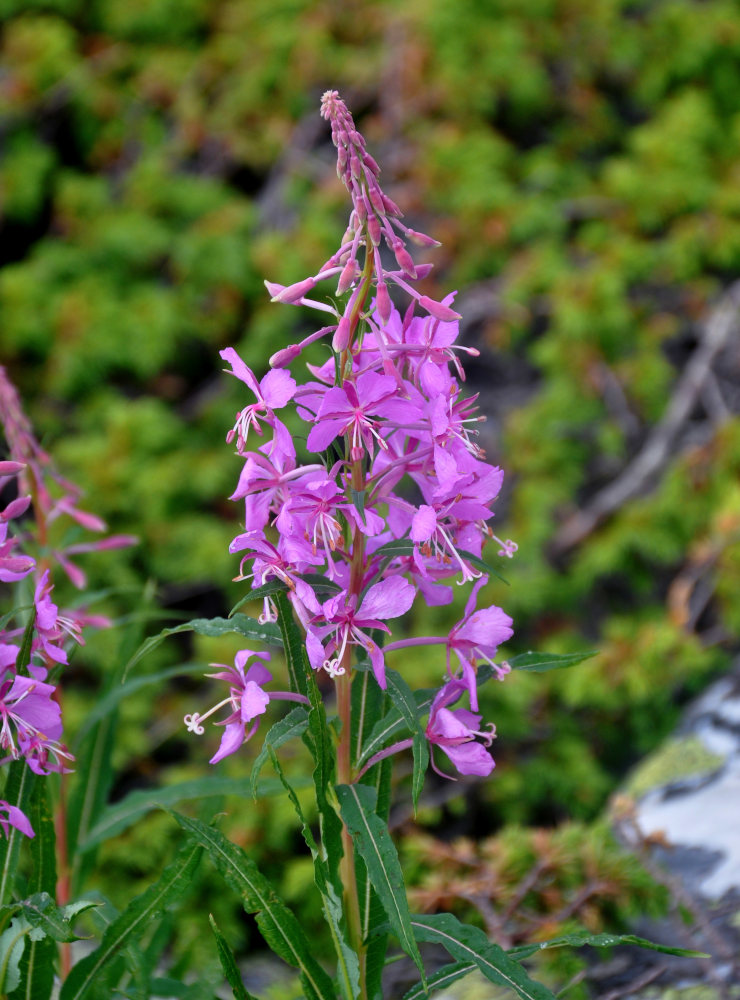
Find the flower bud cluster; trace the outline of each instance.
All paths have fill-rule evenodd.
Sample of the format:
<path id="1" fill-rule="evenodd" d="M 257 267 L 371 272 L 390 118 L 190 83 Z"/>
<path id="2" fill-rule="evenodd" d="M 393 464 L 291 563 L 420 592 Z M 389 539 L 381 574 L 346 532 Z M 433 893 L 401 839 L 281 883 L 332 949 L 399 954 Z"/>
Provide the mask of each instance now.
<path id="1" fill-rule="evenodd" d="M 338 172 L 354 204 L 342 245 L 316 275 L 289 287 L 267 283 L 275 301 L 309 306 L 333 316 L 334 323 L 272 357 L 273 368 L 260 381 L 232 347 L 220 352 L 230 371 L 255 397 L 240 412 L 227 438 L 245 462 L 232 500 L 244 502 L 245 525 L 229 548 L 241 556 L 238 579 L 250 578 L 255 589 L 271 580 L 281 580 L 303 629 L 310 666 L 332 678 L 344 678 L 358 661 L 369 666 L 381 688 L 386 688 L 386 655 L 410 645 L 435 644 L 446 647 L 447 679 L 433 706 L 426 732 L 430 743 L 441 748 L 461 773 L 488 774 L 494 765 L 487 748 L 492 734 L 480 730 L 480 715 L 448 707 L 466 693 L 476 713 L 478 664 L 485 660 L 501 678 L 509 668 L 494 661 L 498 645 L 512 636 L 511 619 L 497 606 L 474 610 L 484 576 L 481 550 L 491 533 L 492 505 L 502 485 L 503 470 L 486 462 L 478 437 L 475 397 L 463 396 L 464 373 L 459 355 L 478 353 L 457 343 L 459 315 L 452 308 L 454 293 L 437 303 L 417 289 L 430 267 L 414 264 L 405 242 L 436 243 L 403 225 L 399 208 L 381 190 L 378 169 L 342 100 L 332 90 L 322 98 L 322 114 L 330 122 L 338 156 Z M 475 585 L 464 616 L 448 636 L 420 637 L 381 644 L 378 637 L 390 634 L 389 622 L 409 612 L 418 594 L 428 606 L 448 604 L 453 598 L 452 582 Z M 300 386 L 288 369 L 306 345 L 333 333 L 331 355 L 321 367 L 309 366 L 310 378 Z M 299 458 L 295 439 L 283 421 L 283 410 L 291 404 L 306 428 L 306 450 Z M 319 280 L 338 277 L 337 296 L 345 302 L 337 307 L 309 297 Z M 400 289 L 411 300 L 402 315 L 392 303 L 387 286 Z M 275 620 L 275 611 L 267 598 L 261 620 Z M 394 258 L 389 270 L 382 261 L 381 241 Z M 498 540 L 501 553 L 512 554 L 515 544 Z"/>
<path id="2" fill-rule="evenodd" d="M 104 531 L 106 526 L 99 518 L 78 508 L 79 489 L 58 474 L 49 455 L 38 444 L 5 369 L 0 366 L 0 419 L 11 457 L 0 462 L 0 496 L 12 491 L 17 495 L 0 512 L 0 582 L 16 584 L 28 578 L 34 580 L 29 646 L 23 642 L 27 627 L 13 624 L 13 615 L 6 615 L 0 634 L 0 765 L 22 759 L 37 775 L 66 771 L 72 756 L 61 741 L 63 731 L 60 706 L 55 698 L 56 687 L 47 681 L 50 668 L 68 663 L 68 641 L 84 644 L 81 628 L 88 625 L 104 627 L 111 623 L 102 616 L 92 616 L 78 609 L 61 614 L 52 598 L 51 565 L 58 563 L 76 586 L 84 586 L 86 576 L 70 557 L 85 551 L 129 545 L 136 540 L 128 536 L 112 536 L 98 541 L 53 548 L 49 543 L 49 525 L 63 516 L 92 531 Z M 0 800 L 0 823 L 7 837 L 11 825 L 29 837 L 35 835 L 27 818 L 19 807 Z M 37 560 L 22 550 L 32 534 L 21 527 L 18 521 L 30 511 L 34 514 L 33 531 L 43 553 Z"/>

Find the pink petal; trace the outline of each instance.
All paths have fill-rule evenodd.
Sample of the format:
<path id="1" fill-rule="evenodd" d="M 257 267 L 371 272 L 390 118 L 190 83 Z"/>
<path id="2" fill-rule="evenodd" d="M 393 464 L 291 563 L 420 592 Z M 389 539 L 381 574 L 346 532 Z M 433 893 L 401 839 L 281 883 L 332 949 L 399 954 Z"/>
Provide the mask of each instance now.
<path id="1" fill-rule="evenodd" d="M 383 620 L 400 616 L 410 609 L 415 598 L 416 592 L 415 587 L 404 578 L 399 576 L 395 576 L 370 586 L 359 608 L 356 616 L 358 620 L 376 619 Z"/>
<path id="2" fill-rule="evenodd" d="M 259 399 L 260 393 L 259 385 L 253 373 L 242 360 L 234 349 L 230 347 L 220 351 L 220 355 L 222 359 L 231 365 L 232 373 L 249 387 Z"/>
<path id="3" fill-rule="evenodd" d="M 449 747 L 441 746 L 443 751 L 450 759 L 460 774 L 466 775 L 487 776 L 494 770 L 495 763 L 489 752 L 479 743 L 472 741 L 461 745 Z"/>
<path id="4" fill-rule="evenodd" d="M 268 372 L 260 382 L 260 390 L 265 401 L 272 410 L 284 407 L 293 397 L 297 388 L 297 384 L 290 374 L 285 369 L 277 368 Z"/>
<path id="5" fill-rule="evenodd" d="M 426 505 L 421 505 L 414 516 L 412 520 L 410 535 L 411 539 L 416 543 L 428 541 L 432 536 L 437 526 L 437 516 L 433 507 Z"/>

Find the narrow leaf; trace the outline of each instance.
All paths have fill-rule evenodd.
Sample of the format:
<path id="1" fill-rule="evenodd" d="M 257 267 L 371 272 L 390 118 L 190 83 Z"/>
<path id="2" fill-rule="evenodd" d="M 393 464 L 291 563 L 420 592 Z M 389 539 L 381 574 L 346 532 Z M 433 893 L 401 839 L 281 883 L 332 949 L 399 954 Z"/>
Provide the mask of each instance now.
<path id="1" fill-rule="evenodd" d="M 112 714 L 121 702 L 145 687 L 161 684 L 172 678 L 182 676 L 186 674 L 203 674 L 203 663 L 194 663 L 173 667 L 144 676 L 131 678 L 123 684 L 118 684 L 101 697 L 86 715 L 76 734 L 74 746 L 78 745 L 94 726 L 108 715 Z"/>
<path id="2" fill-rule="evenodd" d="M 33 894 L 29 904 L 33 905 L 36 899 L 45 897 L 56 910 L 52 897 L 56 889 L 56 837 L 49 799 L 48 784 L 44 781 L 37 781 L 34 786 L 29 812 L 29 819 L 36 835 L 30 842 L 32 868 L 27 890 Z M 48 1000 L 53 989 L 56 946 L 53 939 L 71 941 L 75 936 L 61 937 L 47 926 L 45 936 L 39 940 L 30 940 L 23 954 L 20 970 L 21 986 L 11 1000 Z M 70 923 L 60 913 L 60 932 L 71 931 Z M 28 909 L 24 907 L 26 918 L 30 920 Z"/>
<path id="3" fill-rule="evenodd" d="M 395 670 L 387 669 L 386 674 L 389 693 L 394 704 L 398 709 L 403 717 L 413 737 L 413 757 L 412 800 L 415 813 L 429 763 L 429 748 L 425 733 L 420 720 L 421 713 L 410 687 L 402 676 Z"/>
<path id="4" fill-rule="evenodd" d="M 164 629 L 156 635 L 146 640 L 128 662 L 123 672 L 124 681 L 131 669 L 150 652 L 171 635 L 192 631 L 205 636 L 216 637 L 231 633 L 236 633 L 248 639 L 279 645 L 281 641 L 279 631 L 273 623 L 261 624 L 257 621 L 244 615 L 234 615 L 230 618 L 197 619 Z"/>
<path id="5" fill-rule="evenodd" d="M 277 580 L 270 580 L 265 584 L 252 590 L 237 602 L 229 613 L 229 618 L 235 615 L 238 609 L 251 602 L 262 600 L 266 597 L 273 596 L 280 592 L 284 593 L 287 589 L 287 585 L 283 581 Z"/>
<path id="6" fill-rule="evenodd" d="M 508 586 L 510 582 L 503 576 L 489 563 L 469 551 L 458 549 L 460 555 L 464 560 L 484 573 L 492 575 Z"/>
<path id="7" fill-rule="evenodd" d="M 209 922 L 216 941 L 217 950 L 220 963 L 227 981 L 232 990 L 234 1000 L 256 1000 L 245 987 L 231 948 L 218 927 L 212 914 L 209 914 Z"/>
<path id="8" fill-rule="evenodd" d="M 307 1000 L 335 1000 L 335 991 L 330 978 L 314 958 L 314 949 L 291 910 L 280 899 L 271 885 L 243 850 L 230 842 L 218 831 L 196 820 L 175 813 L 176 820 L 206 849 L 211 860 L 224 879 L 240 896 L 246 912 L 255 914 L 261 933 L 272 950 L 285 961 L 298 968 Z M 61 1000 L 69 1000 L 62 995 Z"/>
<path id="9" fill-rule="evenodd" d="M 478 968 L 474 962 L 458 962 L 446 965 L 429 978 L 426 989 L 422 983 L 417 984 L 405 994 L 402 1000 L 426 1000 L 431 993 L 449 986 L 473 972 Z"/>
<path id="10" fill-rule="evenodd" d="M 357 955 L 348 945 L 342 928 L 343 909 L 341 895 L 341 885 L 332 882 L 330 869 L 326 857 L 326 851 L 318 845 L 308 824 L 295 791 L 287 780 L 275 752 L 271 748 L 270 755 L 273 766 L 282 782 L 301 824 L 303 836 L 312 856 L 314 867 L 314 881 L 321 895 L 324 913 L 332 938 L 338 965 L 337 978 L 343 1000 L 356 1000 L 360 992 L 360 973 Z"/>
<path id="11" fill-rule="evenodd" d="M 393 706 L 387 714 L 377 722 L 363 749 L 359 763 L 363 764 L 389 743 L 407 731 L 408 725 L 404 716 L 398 707 Z M 437 691 L 432 689 L 422 689 L 414 692 L 417 714 L 422 715 L 427 712 Z"/>
<path id="12" fill-rule="evenodd" d="M 257 782 L 262 768 L 271 750 L 277 750 L 290 740 L 303 734 L 308 726 L 308 716 L 306 710 L 301 706 L 296 706 L 282 719 L 273 725 L 267 733 L 264 739 L 263 745 L 253 764 L 250 779 L 251 796 L 256 800 L 258 793 Z"/>
<path id="13" fill-rule="evenodd" d="M 189 843 L 179 854 L 175 861 L 164 869 L 159 880 L 131 903 L 124 912 L 113 921 L 104 933 L 100 946 L 74 966 L 61 989 L 60 1000 L 80 1000 L 94 988 L 97 992 L 105 982 L 108 969 L 123 948 L 136 942 L 152 922 L 159 917 L 167 905 L 181 897 L 190 887 L 202 853 L 201 846 Z"/>
<path id="14" fill-rule="evenodd" d="M 584 931 L 571 933 L 560 937 L 536 944 L 520 946 L 509 950 L 508 954 L 518 961 L 544 950 L 559 947 L 582 947 L 587 945 L 595 947 L 611 947 L 619 945 L 633 945 L 663 953 L 681 957 L 706 958 L 712 957 L 705 953 L 663 945 L 634 935 L 617 935 L 605 933 L 593 934 Z"/>
<path id="15" fill-rule="evenodd" d="M 191 779 L 167 787 L 132 792 L 121 801 L 107 808 L 100 820 L 79 845 L 79 850 L 84 852 L 128 828 L 144 815 L 156 809 L 173 806 L 183 801 L 223 795 L 235 795 L 243 797 L 248 794 L 250 786 L 246 779 L 227 778 L 214 775 L 203 778 Z"/>
<path id="16" fill-rule="evenodd" d="M 474 963 L 487 979 L 495 984 L 510 987 L 524 1000 L 555 1000 L 554 994 L 545 986 L 532 980 L 523 967 L 501 948 L 488 940 L 484 932 L 478 928 L 463 924 L 450 914 L 436 914 L 427 916 L 414 915 L 411 919 L 412 928 L 417 940 L 440 945 L 445 948 L 452 958 L 459 962 Z"/>
<path id="17" fill-rule="evenodd" d="M 10 825 L 8 836 L 0 838 L 0 905 L 9 898 L 13 888 L 18 866 L 18 858 L 21 842 L 27 838 L 14 827 Z M 32 789 L 37 777 L 22 760 L 11 762 L 7 769 L 7 776 L 3 796 L 4 800 L 26 812 Z"/>
<path id="18" fill-rule="evenodd" d="M 293 616 L 292 608 L 284 592 L 278 592 L 275 596 L 275 603 L 278 613 L 278 623 L 283 642 L 292 690 L 297 693 L 307 697 L 307 686 L 304 656 L 305 648 L 303 638 Z"/>
<path id="19" fill-rule="evenodd" d="M 411 920 L 400 861 L 386 824 L 376 814 L 377 797 L 375 789 L 360 784 L 336 786 L 336 791 L 344 821 L 366 866 L 368 874 L 393 930 L 405 952 L 412 958 L 419 969 L 422 981 L 426 981 L 424 968 L 411 925 Z"/>
<path id="20" fill-rule="evenodd" d="M 567 654 L 539 653 L 530 651 L 516 656 L 508 661 L 512 669 L 534 672 L 542 672 L 561 667 L 569 667 L 580 663 L 598 654 L 598 650 L 593 649 L 580 652 Z"/>

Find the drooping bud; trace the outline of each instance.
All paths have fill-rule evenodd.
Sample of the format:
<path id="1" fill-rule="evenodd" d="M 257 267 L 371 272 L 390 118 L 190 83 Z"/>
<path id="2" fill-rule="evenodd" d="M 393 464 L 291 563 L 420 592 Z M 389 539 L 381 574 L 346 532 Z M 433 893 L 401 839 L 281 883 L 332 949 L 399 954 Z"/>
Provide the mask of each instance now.
<path id="1" fill-rule="evenodd" d="M 419 297 L 419 305 L 426 310 L 429 314 L 443 322 L 453 322 L 462 318 L 461 315 L 448 307 L 426 296 Z"/>

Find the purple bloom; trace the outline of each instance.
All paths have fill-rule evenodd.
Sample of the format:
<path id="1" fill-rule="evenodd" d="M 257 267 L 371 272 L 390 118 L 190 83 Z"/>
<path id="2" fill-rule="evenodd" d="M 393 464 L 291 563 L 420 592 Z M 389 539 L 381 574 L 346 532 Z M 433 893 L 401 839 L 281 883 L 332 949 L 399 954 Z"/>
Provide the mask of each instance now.
<path id="1" fill-rule="evenodd" d="M 371 586 L 357 608 L 357 598 L 343 591 L 323 604 L 320 616 L 307 627 L 307 650 L 312 667 L 326 670 L 331 677 L 341 676 L 345 671 L 342 661 L 348 644 L 362 646 L 369 656 L 374 674 L 381 688 L 386 688 L 384 656 L 382 650 L 364 630 L 376 628 L 389 634 L 390 630 L 383 619 L 398 617 L 410 609 L 415 596 L 415 588 L 403 578 L 396 576 L 381 581 Z M 325 648 L 322 641 L 331 636 L 329 643 Z M 319 624 L 322 619 L 326 625 Z"/>
<path id="2" fill-rule="evenodd" d="M 26 836 L 33 838 L 35 834 L 28 819 L 25 815 L 18 807 L 11 805 L 4 800 L 0 800 L 0 824 L 7 838 L 9 835 L 9 829 L 11 826 L 17 829 Z"/>
<path id="3" fill-rule="evenodd" d="M 257 398 L 255 403 L 249 405 L 239 412 L 233 429 L 227 435 L 226 439 L 229 444 L 236 436 L 237 442 L 237 450 L 242 454 L 251 426 L 259 436 L 263 434 L 259 420 L 264 420 L 275 432 L 275 445 L 281 452 L 288 454 L 292 448 L 292 441 L 286 427 L 275 417 L 273 410 L 285 407 L 296 392 L 296 381 L 283 369 L 270 370 L 259 383 L 250 368 L 245 364 L 233 348 L 226 348 L 220 352 L 221 357 L 231 365 L 232 373 L 249 387 Z"/>
<path id="4" fill-rule="evenodd" d="M 476 659 L 483 659 L 491 665 L 500 680 L 511 670 L 507 665 L 494 663 L 498 646 L 513 636 L 512 620 L 502 609 L 496 606 L 475 610 L 478 592 L 489 580 L 484 576 L 475 583 L 466 605 L 463 618 L 454 626 L 449 635 L 447 643 L 449 668 L 449 653 L 453 648 L 458 656 L 469 693 L 471 706 L 474 711 L 478 709 L 475 664 Z"/>
<path id="5" fill-rule="evenodd" d="M 449 709 L 447 706 L 457 701 L 466 689 L 466 684 L 456 678 L 446 682 L 436 695 L 432 703 L 425 735 L 432 744 L 440 747 L 461 774 L 487 776 L 496 765 L 487 749 L 496 734 L 492 723 L 489 731 L 480 731 L 481 716 L 463 709 Z M 476 737 L 482 738 L 482 742 L 477 742 Z"/>
<path id="6" fill-rule="evenodd" d="M 262 660 L 269 660 L 271 654 L 244 649 L 237 653 L 233 667 L 217 664 L 213 666 L 223 666 L 223 670 L 206 676 L 225 681 L 230 685 L 229 695 L 202 715 L 196 712 L 185 716 L 184 720 L 188 731 L 201 735 L 205 732 L 202 722 L 227 705 L 231 710 L 227 718 L 216 724 L 225 727 L 219 748 L 209 762 L 214 764 L 233 753 L 254 735 L 259 725 L 259 716 L 264 714 L 270 701 L 280 699 L 308 703 L 308 699 L 290 692 L 265 692 L 264 685 L 272 680 L 272 674 L 261 662 L 253 663 L 245 673 L 245 667 L 252 656 Z"/>

